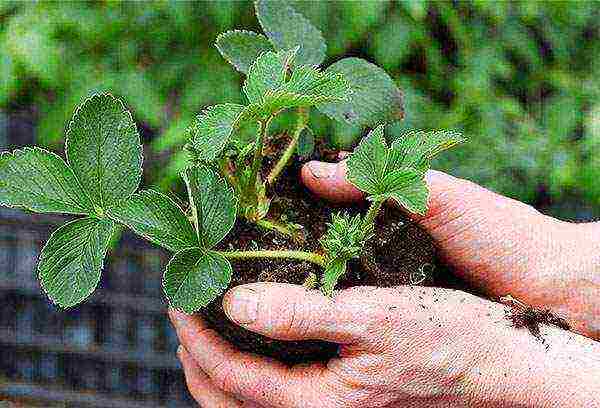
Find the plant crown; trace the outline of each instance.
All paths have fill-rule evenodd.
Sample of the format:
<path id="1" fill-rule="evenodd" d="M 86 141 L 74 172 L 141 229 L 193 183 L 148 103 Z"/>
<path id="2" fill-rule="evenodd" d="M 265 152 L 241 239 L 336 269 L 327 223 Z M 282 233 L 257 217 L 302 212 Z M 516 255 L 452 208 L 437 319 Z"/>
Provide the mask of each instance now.
<path id="1" fill-rule="evenodd" d="M 326 46 L 320 31 L 284 1 L 257 1 L 254 8 L 265 35 L 241 30 L 231 31 L 218 36 L 215 46 L 237 70 L 247 75 L 242 87 L 249 103 L 245 105 L 226 103 L 206 108 L 188 129 L 190 163 L 181 175 L 187 188 L 189 205 L 186 211 L 165 194 L 151 189 L 139 190 L 142 172 L 142 148 L 138 131 L 131 114 L 119 99 L 109 94 L 93 94 L 77 108 L 67 128 L 65 146 L 66 159 L 37 147 L 27 147 L 0 155 L 0 204 L 36 212 L 73 214 L 80 217 L 54 230 L 41 252 L 38 269 L 41 286 L 54 303 L 65 308 L 75 306 L 92 294 L 99 282 L 109 244 L 120 224 L 174 254 L 164 271 L 163 288 L 171 306 L 188 313 L 193 313 L 217 298 L 229 285 L 232 273 L 230 259 L 285 258 L 311 262 L 323 268 L 320 284 L 324 293 L 331 295 L 339 278 L 346 272 L 348 261 L 361 255 L 364 244 L 375 234 L 374 222 L 383 202 L 391 198 L 409 211 L 422 214 L 426 211 L 428 191 L 424 179 L 432 158 L 441 151 L 462 141 L 461 135 L 453 132 L 407 132 L 388 147 L 384 135 L 384 124 L 402 118 L 404 114 L 401 93 L 388 75 L 375 65 L 358 58 L 345 58 L 322 70 L 318 66 L 324 61 Z M 323 250 L 319 253 L 289 250 L 223 251 L 217 247 L 231 230 L 239 215 L 260 227 L 300 239 L 297 226 L 270 217 L 268 191 L 294 155 L 311 156 L 315 137 L 309 126 L 310 110 L 313 106 L 334 119 L 373 129 L 348 158 L 348 180 L 365 193 L 372 204 L 366 215 L 335 214 L 321 242 Z M 266 174 L 263 168 L 263 148 L 269 140 L 268 129 L 272 119 L 285 109 L 295 109 L 297 121 L 289 142 L 275 166 Z M 243 137 L 247 128 L 257 130 L 253 138 Z"/>

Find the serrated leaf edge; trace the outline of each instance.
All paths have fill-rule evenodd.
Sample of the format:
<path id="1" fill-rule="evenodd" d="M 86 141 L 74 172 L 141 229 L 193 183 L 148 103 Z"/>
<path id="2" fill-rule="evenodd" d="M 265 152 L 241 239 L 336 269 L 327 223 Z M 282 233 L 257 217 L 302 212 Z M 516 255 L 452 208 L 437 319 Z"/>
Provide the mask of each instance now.
<path id="1" fill-rule="evenodd" d="M 65 143 L 64 147 L 67 166 L 72 167 L 67 154 L 71 131 L 76 119 L 79 115 L 81 110 L 85 104 L 91 101 L 95 98 L 100 98 L 104 96 L 108 97 L 119 103 L 123 112 L 127 114 L 136 127 L 137 141 L 140 146 L 140 155 L 139 153 L 140 164 L 137 176 L 137 184 L 133 193 L 128 196 L 129 197 L 139 189 L 142 180 L 144 156 L 143 155 L 143 150 L 141 138 L 137 124 L 131 112 L 127 108 L 122 100 L 109 92 L 103 92 L 99 93 L 94 93 L 86 98 L 78 105 L 69 121 L 65 134 Z M 110 207 L 104 208 L 103 203 L 96 203 L 91 199 L 92 204 L 97 205 L 104 210 L 108 210 Z M 77 174 L 73 171 L 77 180 L 81 184 Z"/>
<path id="2" fill-rule="evenodd" d="M 322 58 L 326 58 L 327 54 L 327 45 L 324 37 L 321 30 L 315 26 L 312 22 L 301 13 L 294 9 L 294 7 L 288 4 L 286 4 L 292 11 L 293 14 L 300 20 L 308 25 L 312 26 L 315 29 L 319 36 L 321 41 L 320 42 L 324 57 Z M 275 49 L 278 50 L 278 47 L 268 34 L 267 30 L 264 26 L 261 18 L 261 14 L 258 9 L 258 3 L 262 0 L 254 0 L 254 4 L 255 14 L 263 31 Z M 324 61 L 322 61 L 315 65 L 320 65 Z M 302 48 L 298 44 L 297 49 Z"/>
<path id="3" fill-rule="evenodd" d="M 52 303 L 54 305 L 62 309 L 69 309 L 78 305 L 86 300 L 94 293 L 98 286 L 102 277 L 102 273 L 104 270 L 104 263 L 108 250 L 108 242 L 105 246 L 104 253 L 102 257 L 99 270 L 100 270 L 99 278 L 98 280 L 88 294 L 79 302 L 75 304 L 66 306 L 57 302 L 50 296 L 43 283 L 40 267 L 42 262 L 42 255 L 49 242 L 57 232 L 66 226 L 85 219 L 86 218 L 94 219 L 100 221 L 100 220 L 94 217 L 83 217 L 64 223 L 53 231 L 49 236 L 42 248 L 37 262 L 36 270 L 41 289 L 46 296 Z M 111 228 L 114 234 L 115 221 L 108 219 L 113 224 Z"/>
<path id="4" fill-rule="evenodd" d="M 187 315 L 192 315 L 199 310 L 189 312 L 179 307 L 174 306 L 166 291 L 166 275 L 171 265 L 174 260 L 176 255 L 182 252 L 187 251 L 194 249 L 198 249 L 203 250 L 207 252 L 213 252 L 218 254 L 226 260 L 230 270 L 231 270 L 233 274 L 233 268 L 230 261 L 226 258 L 221 255 L 217 252 L 207 248 L 198 247 L 198 248 L 193 247 L 191 248 L 187 248 L 177 252 L 172 256 L 167 264 L 164 269 L 162 278 L 161 283 L 162 288 L 170 308 L 174 309 Z M 228 287 L 231 282 L 231 279 L 226 286 Z M 223 292 L 227 289 L 225 288 Z"/>
<path id="5" fill-rule="evenodd" d="M 77 184 L 81 191 L 88 199 L 91 204 L 93 201 L 81 184 L 75 173 L 73 171 L 66 160 L 59 155 L 51 151 L 35 146 L 24 146 L 26 147 L 19 148 L 12 151 L 6 151 L 0 152 L 0 161 L 8 157 L 15 157 L 15 153 L 29 151 L 37 151 L 49 154 L 61 160 L 72 173 Z M 89 212 L 73 212 L 49 211 L 44 211 L 43 213 L 56 214 L 62 214 L 85 215 L 83 216 L 93 215 L 93 208 L 89 208 Z M 8 208 L 23 209 L 37 213 L 42 213 L 40 211 L 28 206 L 19 206 L 11 205 L 2 201 L 0 205 Z M 81 210 L 85 208 L 77 199 L 77 204 L 81 206 Z"/>
<path id="6" fill-rule="evenodd" d="M 219 45 L 219 41 L 234 34 L 246 34 L 257 37 L 262 37 L 268 41 L 273 46 L 273 45 L 269 38 L 263 34 L 257 33 L 253 31 L 241 29 L 233 29 L 235 30 L 230 30 L 219 34 L 215 40 L 214 44 L 217 49 L 222 57 L 238 71 L 241 73 L 245 74 L 240 68 L 237 64 L 227 57 L 224 52 Z M 275 50 L 273 47 L 273 52 Z M 248 72 L 250 68 L 249 66 Z"/>

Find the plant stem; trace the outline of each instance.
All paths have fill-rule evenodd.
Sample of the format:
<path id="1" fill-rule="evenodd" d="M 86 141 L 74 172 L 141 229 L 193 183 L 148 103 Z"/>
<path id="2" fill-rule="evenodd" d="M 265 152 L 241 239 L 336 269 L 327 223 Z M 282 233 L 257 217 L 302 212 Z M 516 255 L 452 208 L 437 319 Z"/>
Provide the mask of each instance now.
<path id="1" fill-rule="evenodd" d="M 259 258 L 280 259 L 294 259 L 302 261 L 307 261 L 323 267 L 325 264 L 324 258 L 318 254 L 310 252 L 289 250 L 258 250 L 256 251 L 220 251 L 219 253 L 226 258 L 231 259 L 255 259 Z"/>
<path id="2" fill-rule="evenodd" d="M 289 228 L 282 224 L 276 221 L 272 220 L 262 219 L 260 219 L 254 222 L 256 225 L 267 230 L 276 231 L 291 238 L 295 238 L 296 234 Z"/>
<path id="3" fill-rule="evenodd" d="M 297 111 L 297 121 L 292 138 L 282 155 L 268 176 L 267 181 L 268 185 L 273 185 L 281 173 L 286 167 L 296 148 L 302 132 L 308 123 L 308 109 L 301 107 Z"/>
<path id="4" fill-rule="evenodd" d="M 382 207 L 384 200 L 380 200 L 376 201 L 373 201 L 370 206 L 365 216 L 364 223 L 366 225 L 374 225 L 374 222 Z"/>
<path id="5" fill-rule="evenodd" d="M 256 190 L 256 186 L 259 182 L 259 172 L 262 165 L 264 143 L 272 117 L 271 117 L 266 120 L 261 120 L 255 143 L 255 148 L 252 166 L 250 181 L 252 183 L 250 187 L 250 191 L 255 194 Z"/>

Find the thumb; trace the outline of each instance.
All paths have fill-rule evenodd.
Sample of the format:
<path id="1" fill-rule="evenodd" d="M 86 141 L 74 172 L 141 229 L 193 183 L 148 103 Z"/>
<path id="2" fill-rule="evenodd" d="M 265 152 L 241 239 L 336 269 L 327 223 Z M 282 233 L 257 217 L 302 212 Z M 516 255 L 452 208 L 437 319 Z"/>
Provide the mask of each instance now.
<path id="1" fill-rule="evenodd" d="M 564 224 L 543 215 L 531 207 L 518 201 L 502 196 L 469 181 L 451 176 L 442 172 L 431 170 L 425 175 L 430 193 L 427 214 L 423 216 L 408 214 L 426 230 L 437 244 L 441 254 L 459 276 L 494 294 L 503 295 L 512 291 L 522 292 L 526 290 L 527 276 L 546 267 L 541 261 L 553 260 L 555 253 L 560 253 L 561 245 L 566 241 L 557 239 L 568 230 Z M 311 191 L 327 199 L 339 202 L 357 201 L 363 197 L 346 179 L 346 162 L 336 163 L 308 162 L 302 170 L 302 180 Z"/>
<path id="2" fill-rule="evenodd" d="M 355 323 L 357 311 L 338 306 L 335 302 L 316 291 L 311 291 L 299 285 L 276 283 L 260 282 L 238 286 L 228 291 L 223 300 L 223 308 L 229 319 L 247 329 L 275 339 L 286 340 L 323 340 L 343 344 L 353 343 L 357 341 L 364 330 Z"/>

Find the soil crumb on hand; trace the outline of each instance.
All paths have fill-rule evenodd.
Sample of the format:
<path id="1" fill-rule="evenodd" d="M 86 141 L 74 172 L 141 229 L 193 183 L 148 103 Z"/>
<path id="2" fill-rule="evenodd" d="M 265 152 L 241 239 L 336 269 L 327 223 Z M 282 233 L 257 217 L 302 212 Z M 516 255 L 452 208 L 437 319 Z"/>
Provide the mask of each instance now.
<path id="1" fill-rule="evenodd" d="M 552 325 L 560 328 L 564 330 L 570 330 L 571 327 L 567 320 L 557 315 L 549 309 L 538 309 L 526 304 L 507 294 L 507 296 L 500 298 L 501 303 L 507 305 L 506 313 L 506 317 L 511 323 L 514 328 L 527 328 L 534 337 L 544 343 L 545 341 L 540 331 L 540 325 Z"/>

